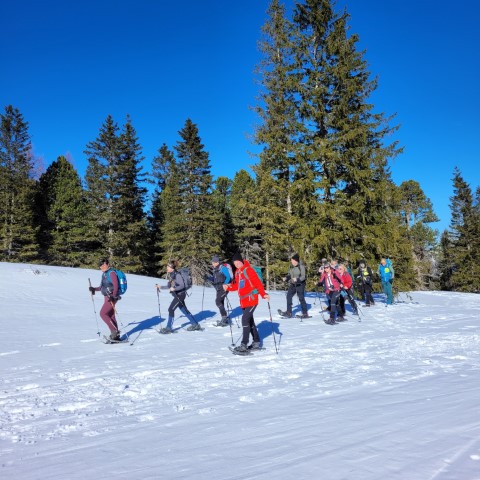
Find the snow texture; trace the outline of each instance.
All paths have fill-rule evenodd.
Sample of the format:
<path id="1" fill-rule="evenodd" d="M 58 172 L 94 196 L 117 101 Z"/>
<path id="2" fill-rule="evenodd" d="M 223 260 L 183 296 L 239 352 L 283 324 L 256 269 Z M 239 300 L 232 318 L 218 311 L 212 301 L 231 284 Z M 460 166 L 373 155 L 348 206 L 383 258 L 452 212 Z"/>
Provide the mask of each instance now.
<path id="1" fill-rule="evenodd" d="M 163 289 L 157 298 L 156 283 L 166 284 L 165 280 L 128 275 L 129 289 L 118 305 L 118 317 L 131 342 L 106 346 L 101 340 L 108 332 L 98 313 L 104 300 L 98 293 L 92 298 L 88 290 L 88 278 L 96 286 L 100 283 L 101 271 L 19 264 L 0 263 L 0 478 L 51 480 L 119 479 L 252 480 L 274 479 L 373 480 L 480 480 L 480 295 L 439 292 L 402 292 L 394 305 L 386 307 L 382 293 L 375 294 L 376 306 L 361 309 L 361 317 L 354 317 L 347 303 L 347 321 L 331 326 L 322 322 L 323 295 L 307 294 L 311 319 L 281 319 L 275 312 L 286 305 L 285 292 L 271 292 L 270 305 L 261 299 L 255 317 L 265 350 L 245 357 L 233 355 L 227 348 L 240 340 L 238 296 L 232 292 L 228 297 L 232 306 L 233 329 L 212 327 L 219 318 L 212 288 L 193 287 L 186 305 L 206 330 L 188 332 L 189 319 L 177 312 L 175 323 L 178 335 L 159 335 L 156 330 L 164 325 L 171 295 Z"/>

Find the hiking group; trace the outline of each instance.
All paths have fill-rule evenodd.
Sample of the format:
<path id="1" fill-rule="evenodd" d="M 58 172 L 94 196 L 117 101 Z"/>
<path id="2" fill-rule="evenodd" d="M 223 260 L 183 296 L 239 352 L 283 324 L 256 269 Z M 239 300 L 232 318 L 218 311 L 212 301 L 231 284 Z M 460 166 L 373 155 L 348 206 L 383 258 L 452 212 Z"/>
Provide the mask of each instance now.
<path id="1" fill-rule="evenodd" d="M 261 349 L 261 342 L 254 318 L 254 314 L 259 302 L 259 296 L 269 303 L 270 297 L 264 287 L 260 268 L 251 265 L 241 254 L 237 253 L 231 259 L 235 267 L 235 274 L 229 262 L 221 262 L 219 255 L 214 255 L 211 260 L 212 270 L 211 274 L 204 277 L 214 288 L 216 292 L 215 303 L 222 319 L 214 325 L 220 327 L 232 326 L 225 305 L 229 291 L 237 291 L 242 312 L 242 337 L 240 345 L 232 349 L 235 353 L 243 354 L 253 350 Z M 331 325 L 345 320 L 346 309 L 345 302 L 349 301 L 354 315 L 358 315 L 358 307 L 355 300 L 355 290 L 358 299 L 364 301 L 366 308 L 374 304 L 372 289 L 374 274 L 364 259 L 359 262 L 356 274 L 352 271 L 347 262 L 339 264 L 335 258 L 328 261 L 324 257 L 318 270 L 319 276 L 317 286 L 323 288 L 328 305 L 325 310 L 329 312 L 328 318 L 323 321 Z M 168 309 L 167 325 L 158 332 L 164 334 L 175 333 L 173 327 L 176 309 L 179 309 L 190 321 L 187 331 L 203 330 L 186 306 L 187 291 L 192 287 L 192 277 L 188 268 L 181 268 L 177 260 L 171 260 L 166 264 L 167 276 L 167 285 L 155 285 L 158 294 L 160 290 L 168 290 L 173 297 Z M 108 258 L 102 258 L 99 265 L 102 272 L 101 283 L 98 287 L 88 286 L 92 296 L 99 290 L 104 296 L 104 302 L 99 315 L 110 330 L 109 341 L 114 342 L 121 341 L 115 306 L 126 289 L 126 278 L 122 271 L 111 268 Z M 286 293 L 286 311 L 278 310 L 279 315 L 283 318 L 291 318 L 293 314 L 293 297 L 297 295 L 302 314 L 295 315 L 300 318 L 309 318 L 308 309 L 305 299 L 306 269 L 298 254 L 291 255 L 288 273 L 282 280 L 288 285 Z M 389 257 L 381 259 L 377 272 L 388 305 L 393 303 L 393 289 L 394 269 Z M 252 340 L 249 346 L 250 336 Z"/>

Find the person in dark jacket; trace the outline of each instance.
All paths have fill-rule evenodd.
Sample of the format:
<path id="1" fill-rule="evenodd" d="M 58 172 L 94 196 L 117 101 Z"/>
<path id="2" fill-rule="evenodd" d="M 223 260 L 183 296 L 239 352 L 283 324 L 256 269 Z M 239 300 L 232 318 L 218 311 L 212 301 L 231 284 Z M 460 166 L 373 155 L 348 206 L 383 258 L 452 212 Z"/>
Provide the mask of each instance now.
<path id="1" fill-rule="evenodd" d="M 172 301 L 168 309 L 168 316 L 167 327 L 160 329 L 160 333 L 165 334 L 173 333 L 173 327 L 175 311 L 178 308 L 184 312 L 186 316 L 190 318 L 191 325 L 186 329 L 190 331 L 198 330 L 202 329 L 199 324 L 195 320 L 193 316 L 188 310 L 185 304 L 185 301 L 187 293 L 187 286 L 181 273 L 177 271 L 178 263 L 176 260 L 170 260 L 167 264 L 168 282 L 167 286 L 161 287 L 161 289 L 168 289 L 173 297 Z"/>
<path id="2" fill-rule="evenodd" d="M 287 298 L 287 309 L 285 312 L 281 312 L 281 316 L 288 318 L 292 317 L 292 310 L 293 296 L 296 294 L 300 303 L 302 311 L 301 318 L 308 318 L 308 311 L 305 299 L 305 294 L 306 272 L 305 267 L 299 258 L 299 256 L 296 252 L 291 258 L 290 262 L 291 262 L 287 276 L 283 280 L 288 283 Z"/>
<path id="3" fill-rule="evenodd" d="M 228 284 L 233 280 L 230 276 L 228 268 L 220 263 L 220 259 L 216 254 L 212 258 L 212 276 L 208 278 L 216 290 L 216 296 L 215 303 L 221 315 L 221 320 L 216 323 L 216 326 L 221 327 L 229 326 L 230 319 L 227 314 L 224 304 L 228 292 L 224 290 L 223 285 Z"/>
<path id="4" fill-rule="evenodd" d="M 100 316 L 110 330 L 110 339 L 114 341 L 120 341 L 120 333 L 115 315 L 115 305 L 121 297 L 118 295 L 119 287 L 118 278 L 116 272 L 112 269 L 110 267 L 108 258 L 102 258 L 99 263 L 102 274 L 101 283 L 99 287 L 88 287 L 93 296 L 96 291 L 100 291 L 104 296 L 104 303 L 100 311 Z"/>
<path id="5" fill-rule="evenodd" d="M 373 275 L 371 268 L 367 266 L 366 262 L 363 259 L 359 264 L 357 275 L 357 283 L 361 286 L 361 290 L 364 296 L 361 300 L 365 300 L 365 305 L 368 307 L 374 304 L 372 293 Z"/>

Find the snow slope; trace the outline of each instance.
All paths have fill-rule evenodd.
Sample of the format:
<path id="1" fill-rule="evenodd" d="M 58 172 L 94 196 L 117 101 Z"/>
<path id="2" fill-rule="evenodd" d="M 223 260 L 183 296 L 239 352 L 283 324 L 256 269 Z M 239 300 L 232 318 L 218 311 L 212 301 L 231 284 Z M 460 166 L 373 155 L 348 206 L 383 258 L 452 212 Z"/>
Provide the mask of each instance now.
<path id="1" fill-rule="evenodd" d="M 158 298 L 154 286 L 160 279 L 128 275 L 129 289 L 118 306 L 119 319 L 133 344 L 104 345 L 96 332 L 108 333 L 98 315 L 103 299 L 97 293 L 93 304 L 88 289 L 88 277 L 94 286 L 100 283 L 101 271 L 0 263 L 0 477 L 25 480 L 128 479 L 211 479 L 232 480 L 256 479 L 391 480 L 480 480 L 480 296 L 440 292 L 401 293 L 398 304 L 386 308 L 379 293 L 374 308 L 362 308 L 361 318 L 347 314 L 348 321 L 331 327 L 323 323 L 318 295 L 310 293 L 307 300 L 315 317 L 307 320 L 271 318 L 267 302 L 261 300 L 255 316 L 266 350 L 249 357 L 233 356 L 227 348 L 240 337 L 238 297 L 229 295 L 235 318 L 232 329 L 211 326 L 219 317 L 211 288 L 194 287 L 186 305 L 206 329 L 202 332 L 187 332 L 188 318 L 176 316 L 177 335 L 158 335 L 159 311 L 165 317 L 171 297 L 164 290 Z M 285 292 L 271 292 L 271 312 L 285 308 Z"/>

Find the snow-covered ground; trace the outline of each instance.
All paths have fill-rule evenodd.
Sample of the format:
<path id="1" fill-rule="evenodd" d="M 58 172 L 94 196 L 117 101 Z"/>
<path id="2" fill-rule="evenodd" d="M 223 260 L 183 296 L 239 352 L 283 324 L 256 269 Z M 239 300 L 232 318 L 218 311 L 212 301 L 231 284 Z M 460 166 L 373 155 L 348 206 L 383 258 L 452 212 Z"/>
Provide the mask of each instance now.
<path id="1" fill-rule="evenodd" d="M 118 306 L 118 315 L 132 344 L 104 345 L 96 332 L 108 333 L 98 314 L 103 298 L 97 293 L 94 305 L 88 290 L 88 278 L 94 286 L 100 283 L 101 271 L 0 263 L 0 478 L 28 480 L 123 479 L 248 480 L 252 479 L 393 480 L 480 480 L 480 295 L 422 291 L 399 295 L 398 303 L 386 308 L 381 294 L 375 295 L 376 306 L 361 309 L 361 318 L 348 314 L 346 322 L 331 327 L 322 321 L 319 297 L 310 293 L 307 299 L 314 316 L 309 320 L 281 319 L 275 313 L 286 305 L 284 292 L 271 292 L 272 321 L 267 302 L 261 300 L 255 316 L 266 350 L 247 357 L 233 356 L 227 347 L 233 342 L 230 329 L 211 326 L 219 318 L 212 288 L 194 287 L 186 304 L 206 330 L 186 332 L 187 319 L 176 314 L 177 335 L 158 335 L 159 309 L 164 318 L 171 298 L 164 290 L 158 298 L 154 286 L 160 279 L 128 275 L 129 289 Z M 238 299 L 235 293 L 228 295 L 233 309 L 233 341 L 240 337 Z"/>

